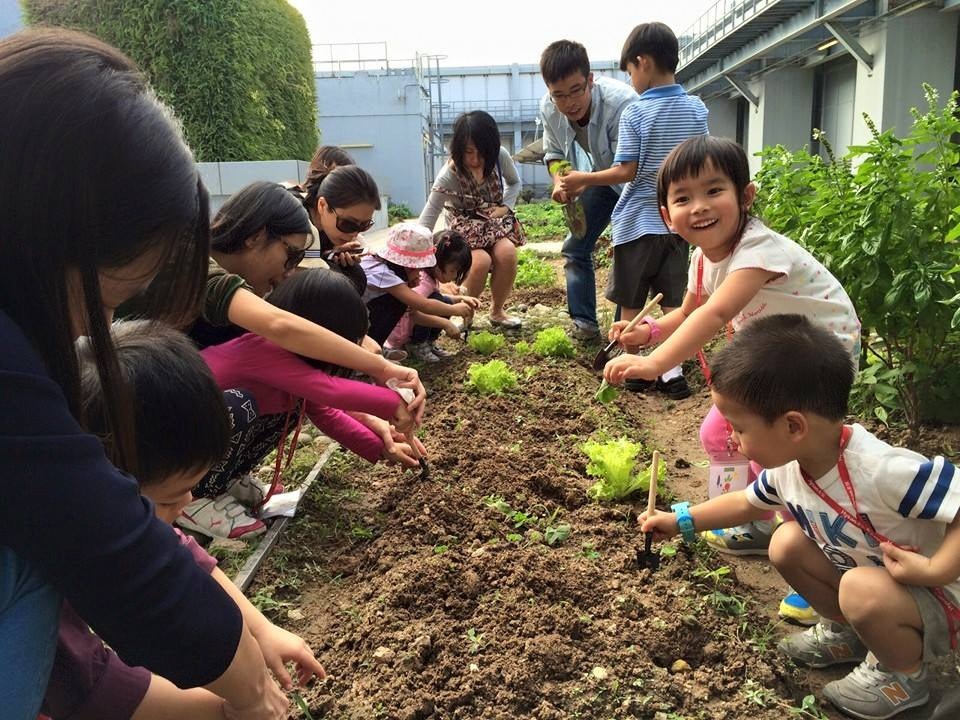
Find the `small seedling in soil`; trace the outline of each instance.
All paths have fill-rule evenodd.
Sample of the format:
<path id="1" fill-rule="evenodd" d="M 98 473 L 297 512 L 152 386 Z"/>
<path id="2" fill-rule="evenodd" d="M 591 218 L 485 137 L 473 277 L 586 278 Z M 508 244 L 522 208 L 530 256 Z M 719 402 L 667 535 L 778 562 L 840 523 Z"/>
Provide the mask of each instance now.
<path id="1" fill-rule="evenodd" d="M 308 705 L 300 693 L 294 690 L 291 695 L 294 702 L 302 714 L 303 716 L 303 720 L 315 720 L 311 713 Z"/>
<path id="2" fill-rule="evenodd" d="M 501 395 L 503 392 L 517 387 L 517 375 L 501 360 L 493 360 L 485 364 L 472 363 L 468 369 L 468 385 L 478 392 L 485 395 Z"/>
<path id="3" fill-rule="evenodd" d="M 663 543 L 660 548 L 660 554 L 664 557 L 672 557 L 676 556 L 677 552 L 677 548 L 675 544 L 669 543 Z"/>
<path id="4" fill-rule="evenodd" d="M 561 524 L 556 526 L 549 526 L 546 528 L 544 533 L 547 544 L 551 546 L 564 542 L 569 536 L 571 532 L 571 526 L 568 524 Z"/>
<path id="5" fill-rule="evenodd" d="M 762 686 L 755 680 L 748 677 L 740 691 L 746 700 L 761 707 L 767 708 L 775 706 L 787 710 L 791 716 L 805 718 L 809 720 L 828 720 L 828 716 L 820 710 L 814 695 L 808 695 L 803 698 L 800 706 L 794 706 L 778 697 L 771 689 Z"/>
<path id="6" fill-rule="evenodd" d="M 531 351 L 531 347 L 529 342 L 525 341 L 519 341 L 515 343 L 513 349 L 514 353 L 521 356 L 529 354 Z"/>
<path id="7" fill-rule="evenodd" d="M 478 633 L 474 627 L 467 630 L 465 635 L 470 644 L 469 649 L 470 654 L 476 654 L 483 643 L 484 637 L 484 633 Z"/>
<path id="8" fill-rule="evenodd" d="M 468 340 L 468 344 L 470 348 L 482 355 L 491 355 L 503 346 L 505 340 L 503 335 L 491 333 L 486 331 L 471 334 Z"/>
<path id="9" fill-rule="evenodd" d="M 606 404 L 611 402 L 617 398 L 619 394 L 619 392 L 617 388 L 608 384 L 606 380 L 603 380 L 598 391 L 595 395 L 595 399 L 602 404 Z"/>
<path id="10" fill-rule="evenodd" d="M 549 327 L 537 333 L 533 346 L 534 352 L 543 357 L 573 358 L 576 353 L 573 343 L 563 328 L 557 327 Z"/>
<path id="11" fill-rule="evenodd" d="M 598 560 L 601 556 L 592 543 L 582 543 L 581 555 L 586 559 L 592 561 Z"/>

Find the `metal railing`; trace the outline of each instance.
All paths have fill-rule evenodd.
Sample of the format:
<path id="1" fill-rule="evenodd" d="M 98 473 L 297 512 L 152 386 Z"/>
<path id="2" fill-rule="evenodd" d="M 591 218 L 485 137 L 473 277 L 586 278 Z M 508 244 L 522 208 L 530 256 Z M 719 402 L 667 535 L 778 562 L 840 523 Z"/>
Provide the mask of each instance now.
<path id="1" fill-rule="evenodd" d="M 474 110 L 482 110 L 493 116 L 495 120 L 505 122 L 516 122 L 533 121 L 539 114 L 539 99 L 534 99 L 508 100 L 469 100 L 434 103 L 434 116 L 442 117 L 444 124 L 453 122 L 460 114 Z"/>
<path id="2" fill-rule="evenodd" d="M 336 43 L 312 45 L 312 60 L 314 73 L 337 75 L 359 71 L 392 74 L 406 72 L 412 68 L 420 70 L 420 58 L 406 59 L 389 58 L 386 42 L 369 42 L 367 43 Z"/>
<path id="3" fill-rule="evenodd" d="M 704 13 L 680 35 L 679 67 L 683 67 L 701 53 L 771 6 L 776 4 L 781 0 L 719 0 Z"/>

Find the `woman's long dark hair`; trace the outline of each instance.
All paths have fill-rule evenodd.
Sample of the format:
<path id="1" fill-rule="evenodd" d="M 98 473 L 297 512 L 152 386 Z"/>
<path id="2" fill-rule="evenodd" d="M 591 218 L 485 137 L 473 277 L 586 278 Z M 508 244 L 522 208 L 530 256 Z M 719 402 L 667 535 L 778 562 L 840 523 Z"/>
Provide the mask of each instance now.
<path id="1" fill-rule="evenodd" d="M 281 236 L 291 234 L 306 234 L 312 239 L 309 217 L 301 202 L 283 186 L 273 182 L 257 181 L 248 185 L 230 197 L 216 214 L 211 226 L 211 249 L 230 254 L 241 251 L 247 239 L 265 229 L 268 243 L 278 240 Z"/>
<path id="2" fill-rule="evenodd" d="M 457 171 L 462 174 L 466 173 L 464 158 L 468 141 L 472 141 L 484 163 L 484 177 L 490 175 L 496 167 L 501 147 L 501 138 L 499 128 L 494 118 L 484 111 L 476 110 L 461 115 L 455 120 L 450 147 L 451 158 Z"/>
<path id="3" fill-rule="evenodd" d="M 104 390 L 117 463 L 136 472 L 132 414 L 111 342 L 99 277 L 139 259 L 155 259 L 157 269 L 176 268 L 154 314 L 179 324 L 196 313 L 204 286 L 209 245 L 208 197 L 175 119 L 157 99 L 130 58 L 90 35 L 61 29 L 27 29 L 0 42 L 0 188 L 0 309 L 13 319 L 37 351 L 55 382 L 62 388 L 73 414 L 82 422 L 79 397 L 79 370 L 73 340 L 76 333 L 88 335 Z"/>
<path id="4" fill-rule="evenodd" d="M 360 203 L 368 203 L 378 210 L 381 208 L 379 189 L 373 177 L 366 171 L 354 164 L 310 173 L 303 186 L 305 194 L 304 205 L 308 210 L 316 208 L 319 197 L 324 197 L 329 208 L 343 208 Z"/>

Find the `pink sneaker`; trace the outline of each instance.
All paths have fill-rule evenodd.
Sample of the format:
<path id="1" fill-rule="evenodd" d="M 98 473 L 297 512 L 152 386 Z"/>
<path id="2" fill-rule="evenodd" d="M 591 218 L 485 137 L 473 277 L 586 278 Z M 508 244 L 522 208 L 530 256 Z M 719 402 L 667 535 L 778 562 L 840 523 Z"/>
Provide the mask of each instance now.
<path id="1" fill-rule="evenodd" d="M 251 517 L 237 500 L 228 494 L 215 499 L 203 498 L 194 501 L 185 508 L 176 522 L 182 527 L 208 536 L 234 539 L 241 538 L 251 538 L 265 532 L 266 526 L 261 520 Z"/>

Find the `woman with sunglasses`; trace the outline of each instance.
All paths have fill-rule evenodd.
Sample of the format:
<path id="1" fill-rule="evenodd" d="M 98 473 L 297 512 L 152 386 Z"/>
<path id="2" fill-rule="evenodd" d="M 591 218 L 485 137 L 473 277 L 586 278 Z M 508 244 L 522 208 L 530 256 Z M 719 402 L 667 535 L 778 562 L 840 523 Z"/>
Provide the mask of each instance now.
<path id="1" fill-rule="evenodd" d="M 366 287 L 366 275 L 358 266 L 364 248 L 358 235 L 374 225 L 373 215 L 381 206 L 379 190 L 371 175 L 355 165 L 330 164 L 311 164 L 310 172 L 302 187 L 303 205 L 309 214 L 310 221 L 316 228 L 322 258 L 327 262 L 329 267 L 346 275 L 362 295 Z"/>

